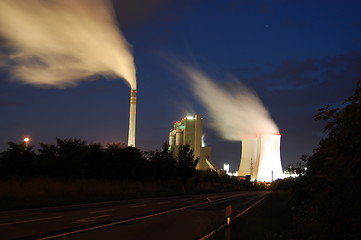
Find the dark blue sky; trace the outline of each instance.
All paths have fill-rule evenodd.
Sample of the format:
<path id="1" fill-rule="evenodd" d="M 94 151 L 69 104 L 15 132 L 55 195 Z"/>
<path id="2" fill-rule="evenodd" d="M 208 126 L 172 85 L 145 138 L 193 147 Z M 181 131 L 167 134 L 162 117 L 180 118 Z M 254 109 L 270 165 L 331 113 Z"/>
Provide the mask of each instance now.
<path id="1" fill-rule="evenodd" d="M 155 150 L 168 140 L 168 132 L 174 122 L 180 119 L 186 114 L 201 113 L 204 119 L 206 142 L 213 150 L 213 160 L 220 169 L 224 163 L 230 163 L 232 172 L 238 169 L 241 143 L 222 140 L 207 124 L 207 113 L 188 89 L 188 83 L 178 77 L 173 66 L 168 63 L 167 57 L 177 58 L 199 67 L 222 84 L 226 84 L 227 76 L 232 75 L 252 87 L 262 100 L 282 133 L 281 156 L 284 167 L 293 162 L 297 162 L 302 154 L 311 153 L 323 135 L 323 123 L 314 121 L 312 117 L 317 113 L 317 109 L 328 104 L 339 104 L 352 93 L 356 82 L 361 76 L 361 1 L 291 1 L 287 0 L 269 1 L 194 1 L 134 0 L 130 1 L 117 1 L 115 5 L 119 23 L 126 38 L 132 46 L 137 70 L 138 88 L 137 123 L 137 145 L 142 150 Z M 104 79 L 88 82 L 82 82 L 76 87 L 60 90 L 23 85 L 7 81 L 6 71 L 2 72 L 0 84 L 0 110 L 1 114 L 0 149 L 6 149 L 8 140 L 18 142 L 25 136 L 30 136 L 34 145 L 39 142 L 54 143 L 56 138 L 80 138 L 87 141 L 105 144 L 109 142 L 127 142 L 129 102 L 129 88 L 122 79 L 109 80 Z"/>

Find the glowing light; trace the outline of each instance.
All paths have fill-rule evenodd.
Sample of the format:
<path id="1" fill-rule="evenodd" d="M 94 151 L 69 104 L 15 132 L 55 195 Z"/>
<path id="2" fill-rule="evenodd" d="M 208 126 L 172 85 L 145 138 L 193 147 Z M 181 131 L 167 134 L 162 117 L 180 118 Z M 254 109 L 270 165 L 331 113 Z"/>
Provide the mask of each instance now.
<path id="1" fill-rule="evenodd" d="M 205 141 L 205 134 L 203 134 L 202 137 L 202 141 L 201 146 L 204 147 L 206 146 Z"/>
<path id="2" fill-rule="evenodd" d="M 230 205 L 226 207 L 226 227 L 229 228 L 231 224 L 231 218 L 233 210 L 233 209 L 232 205 Z"/>
<path id="3" fill-rule="evenodd" d="M 229 164 L 224 164 L 223 170 L 225 170 L 228 175 L 229 169 Z"/>
<path id="4" fill-rule="evenodd" d="M 231 218 L 229 215 L 226 220 L 226 227 L 230 227 L 231 223 Z"/>
<path id="5" fill-rule="evenodd" d="M 29 141 L 30 143 L 30 138 L 28 137 L 24 137 L 23 141 L 24 141 L 26 147 L 28 147 Z"/>

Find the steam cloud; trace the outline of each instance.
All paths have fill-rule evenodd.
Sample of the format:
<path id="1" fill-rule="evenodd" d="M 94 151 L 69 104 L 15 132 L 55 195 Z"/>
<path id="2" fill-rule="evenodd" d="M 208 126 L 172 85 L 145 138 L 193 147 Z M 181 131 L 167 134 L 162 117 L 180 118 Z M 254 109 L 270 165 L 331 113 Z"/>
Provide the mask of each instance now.
<path id="1" fill-rule="evenodd" d="M 259 134 L 278 134 L 279 132 L 278 128 L 274 121 L 272 120 L 268 111 L 258 97 L 253 92 L 240 82 L 238 82 L 232 86 L 231 90 L 227 90 L 218 85 L 210 78 L 200 71 L 189 66 L 182 65 L 182 69 L 187 77 L 191 79 L 191 88 L 194 92 L 195 95 L 206 108 L 208 111 L 213 126 L 224 139 L 234 141 L 239 141 L 243 138 L 248 137 L 254 137 Z"/>
<path id="2" fill-rule="evenodd" d="M 136 89 L 136 75 L 133 57 L 129 49 L 129 45 L 117 26 L 111 2 L 106 0 L 0 0 L 0 33 L 6 41 L 7 47 L 11 49 L 11 54 L 5 59 L 0 59 L 0 63 L 10 68 L 13 79 L 25 83 L 42 86 L 63 88 L 76 85 L 78 81 L 96 75 L 102 75 L 112 78 L 120 77 L 125 79 L 132 89 Z"/>

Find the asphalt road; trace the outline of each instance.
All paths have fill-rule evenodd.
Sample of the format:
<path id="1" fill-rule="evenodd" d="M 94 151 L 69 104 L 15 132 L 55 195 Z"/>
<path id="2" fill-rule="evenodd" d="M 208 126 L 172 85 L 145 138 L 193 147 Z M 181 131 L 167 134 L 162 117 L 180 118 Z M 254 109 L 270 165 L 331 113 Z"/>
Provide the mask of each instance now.
<path id="1" fill-rule="evenodd" d="M 88 240 L 95 239 L 120 239 L 124 240 L 139 239 L 155 239 L 159 240 L 166 239 L 200 239 L 224 223 L 225 219 L 225 208 L 229 205 L 233 205 L 233 217 L 266 195 L 270 192 L 248 191 L 246 192 L 239 192 L 184 196 L 128 200 L 80 205 L 0 212 L 0 239 L 84 239 Z"/>

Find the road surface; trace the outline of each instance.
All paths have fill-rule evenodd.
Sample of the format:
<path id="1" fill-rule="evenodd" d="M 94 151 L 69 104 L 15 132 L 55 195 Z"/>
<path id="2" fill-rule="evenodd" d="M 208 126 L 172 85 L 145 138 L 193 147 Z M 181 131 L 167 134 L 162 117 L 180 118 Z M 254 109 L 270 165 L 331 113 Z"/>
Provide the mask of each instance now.
<path id="1" fill-rule="evenodd" d="M 159 240 L 166 239 L 200 239 L 224 223 L 225 219 L 225 208 L 232 204 L 234 216 L 254 203 L 266 196 L 270 192 L 260 191 L 237 192 L 169 197 L 118 201 L 99 203 L 46 208 L 0 212 L 0 239 L 84 239 L 88 240 L 97 239 L 120 239 L 124 240 L 141 239 L 155 239 Z"/>

